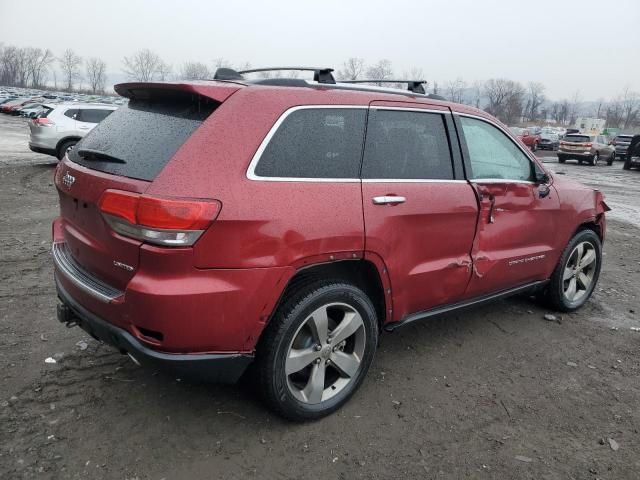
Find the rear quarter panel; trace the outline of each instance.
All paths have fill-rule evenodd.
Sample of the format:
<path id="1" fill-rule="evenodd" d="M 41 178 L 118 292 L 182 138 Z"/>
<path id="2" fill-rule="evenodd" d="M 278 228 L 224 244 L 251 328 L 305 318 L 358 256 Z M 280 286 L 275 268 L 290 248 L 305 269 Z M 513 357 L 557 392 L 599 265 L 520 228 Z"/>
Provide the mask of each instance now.
<path id="1" fill-rule="evenodd" d="M 226 100 L 183 146 L 152 184 L 147 193 L 161 195 L 166 194 L 199 198 L 215 198 L 223 204 L 219 217 L 193 248 L 195 265 L 200 268 L 242 268 L 288 266 L 302 266 L 308 263 L 346 258 L 360 257 L 364 248 L 364 230 L 360 181 L 349 183 L 256 181 L 247 179 L 246 172 L 252 157 L 276 120 L 290 107 L 300 104 L 314 104 L 313 96 L 318 95 L 318 103 L 327 103 L 327 99 L 318 92 L 287 92 L 277 95 L 271 94 L 268 89 L 253 88 L 241 90 Z"/>

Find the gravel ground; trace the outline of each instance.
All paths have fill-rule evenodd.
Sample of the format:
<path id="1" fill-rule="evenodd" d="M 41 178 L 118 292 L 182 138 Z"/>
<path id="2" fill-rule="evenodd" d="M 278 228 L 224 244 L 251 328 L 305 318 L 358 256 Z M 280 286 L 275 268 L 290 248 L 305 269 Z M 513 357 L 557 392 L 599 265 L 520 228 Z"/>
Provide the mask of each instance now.
<path id="1" fill-rule="evenodd" d="M 211 478 L 340 478 L 635 479 L 640 478 L 640 332 L 632 329 L 640 326 L 639 190 L 640 171 L 623 172 L 620 161 L 611 166 L 548 165 L 604 191 L 612 208 L 602 276 L 593 299 L 579 312 L 546 320 L 548 311 L 526 298 L 514 298 L 460 314 L 441 317 L 384 336 L 369 377 L 347 406 L 332 416 L 312 424 L 290 424 L 264 410 L 249 385 L 235 387 L 200 384 L 136 367 L 129 359 L 94 341 L 78 329 L 66 329 L 55 320 L 55 298 L 50 257 L 50 223 L 57 211 L 51 158 L 27 151 L 25 121 L 0 116 L 0 238 L 3 242 L 0 281 L 0 478 L 138 479 Z M 58 358 L 57 364 L 45 364 L 47 357 Z M 554 162 L 554 154 L 547 154 L 544 161 Z"/>

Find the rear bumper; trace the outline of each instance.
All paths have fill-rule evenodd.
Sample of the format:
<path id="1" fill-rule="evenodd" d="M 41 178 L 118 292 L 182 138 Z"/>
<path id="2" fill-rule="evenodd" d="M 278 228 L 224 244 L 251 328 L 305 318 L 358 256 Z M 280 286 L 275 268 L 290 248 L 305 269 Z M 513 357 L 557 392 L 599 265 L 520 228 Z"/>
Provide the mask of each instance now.
<path id="1" fill-rule="evenodd" d="M 29 143 L 29 147 L 31 151 L 38 153 L 50 155 L 55 156 L 57 156 L 57 151 L 53 148 L 41 147 L 34 145 L 31 143 Z"/>
<path id="2" fill-rule="evenodd" d="M 569 158 L 573 158 L 577 159 L 582 158 L 587 158 L 591 157 L 595 155 L 595 152 L 587 151 L 586 152 L 568 151 L 560 149 L 559 151 L 558 149 L 558 155 L 562 155 L 564 157 Z"/>
<path id="3" fill-rule="evenodd" d="M 76 324 L 96 339 L 112 346 L 124 354 L 128 354 L 143 366 L 170 371 L 175 374 L 210 382 L 221 383 L 235 383 L 253 360 L 253 356 L 246 354 L 170 354 L 155 351 L 145 346 L 126 331 L 103 320 L 87 310 L 74 300 L 65 290 L 56 276 L 56 285 L 58 296 L 61 302 L 57 308 L 57 316 L 59 321 L 66 324 Z"/>

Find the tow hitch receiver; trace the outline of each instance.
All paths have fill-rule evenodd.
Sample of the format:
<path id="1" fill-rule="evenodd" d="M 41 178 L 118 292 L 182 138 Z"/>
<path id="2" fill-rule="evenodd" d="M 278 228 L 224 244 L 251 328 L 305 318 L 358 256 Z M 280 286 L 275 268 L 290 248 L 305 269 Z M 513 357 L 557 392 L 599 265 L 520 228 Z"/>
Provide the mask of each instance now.
<path id="1" fill-rule="evenodd" d="M 57 307 L 57 317 L 60 322 L 65 324 L 67 328 L 70 328 L 78 325 L 78 319 L 74 312 L 66 305 L 58 302 Z"/>

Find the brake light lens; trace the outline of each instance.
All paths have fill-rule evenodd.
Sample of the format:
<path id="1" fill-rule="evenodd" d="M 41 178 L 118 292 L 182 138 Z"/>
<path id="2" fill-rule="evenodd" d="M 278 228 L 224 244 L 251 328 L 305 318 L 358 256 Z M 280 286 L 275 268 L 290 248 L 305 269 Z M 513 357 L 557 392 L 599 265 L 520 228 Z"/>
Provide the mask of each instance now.
<path id="1" fill-rule="evenodd" d="M 54 122 L 53 122 L 47 118 L 36 118 L 34 119 L 33 120 L 34 124 L 41 126 L 51 127 L 54 126 Z"/>
<path id="2" fill-rule="evenodd" d="M 115 190 L 106 190 L 101 197 L 98 205 L 105 219 L 112 229 L 123 235 L 163 246 L 186 246 L 193 245 L 210 224 L 217 218 L 221 208 L 221 203 L 215 200 L 190 199 L 159 197 Z"/>
<path id="3" fill-rule="evenodd" d="M 592 147 L 592 143 L 587 143 L 583 145 L 585 146 L 583 147 L 590 148 Z"/>

